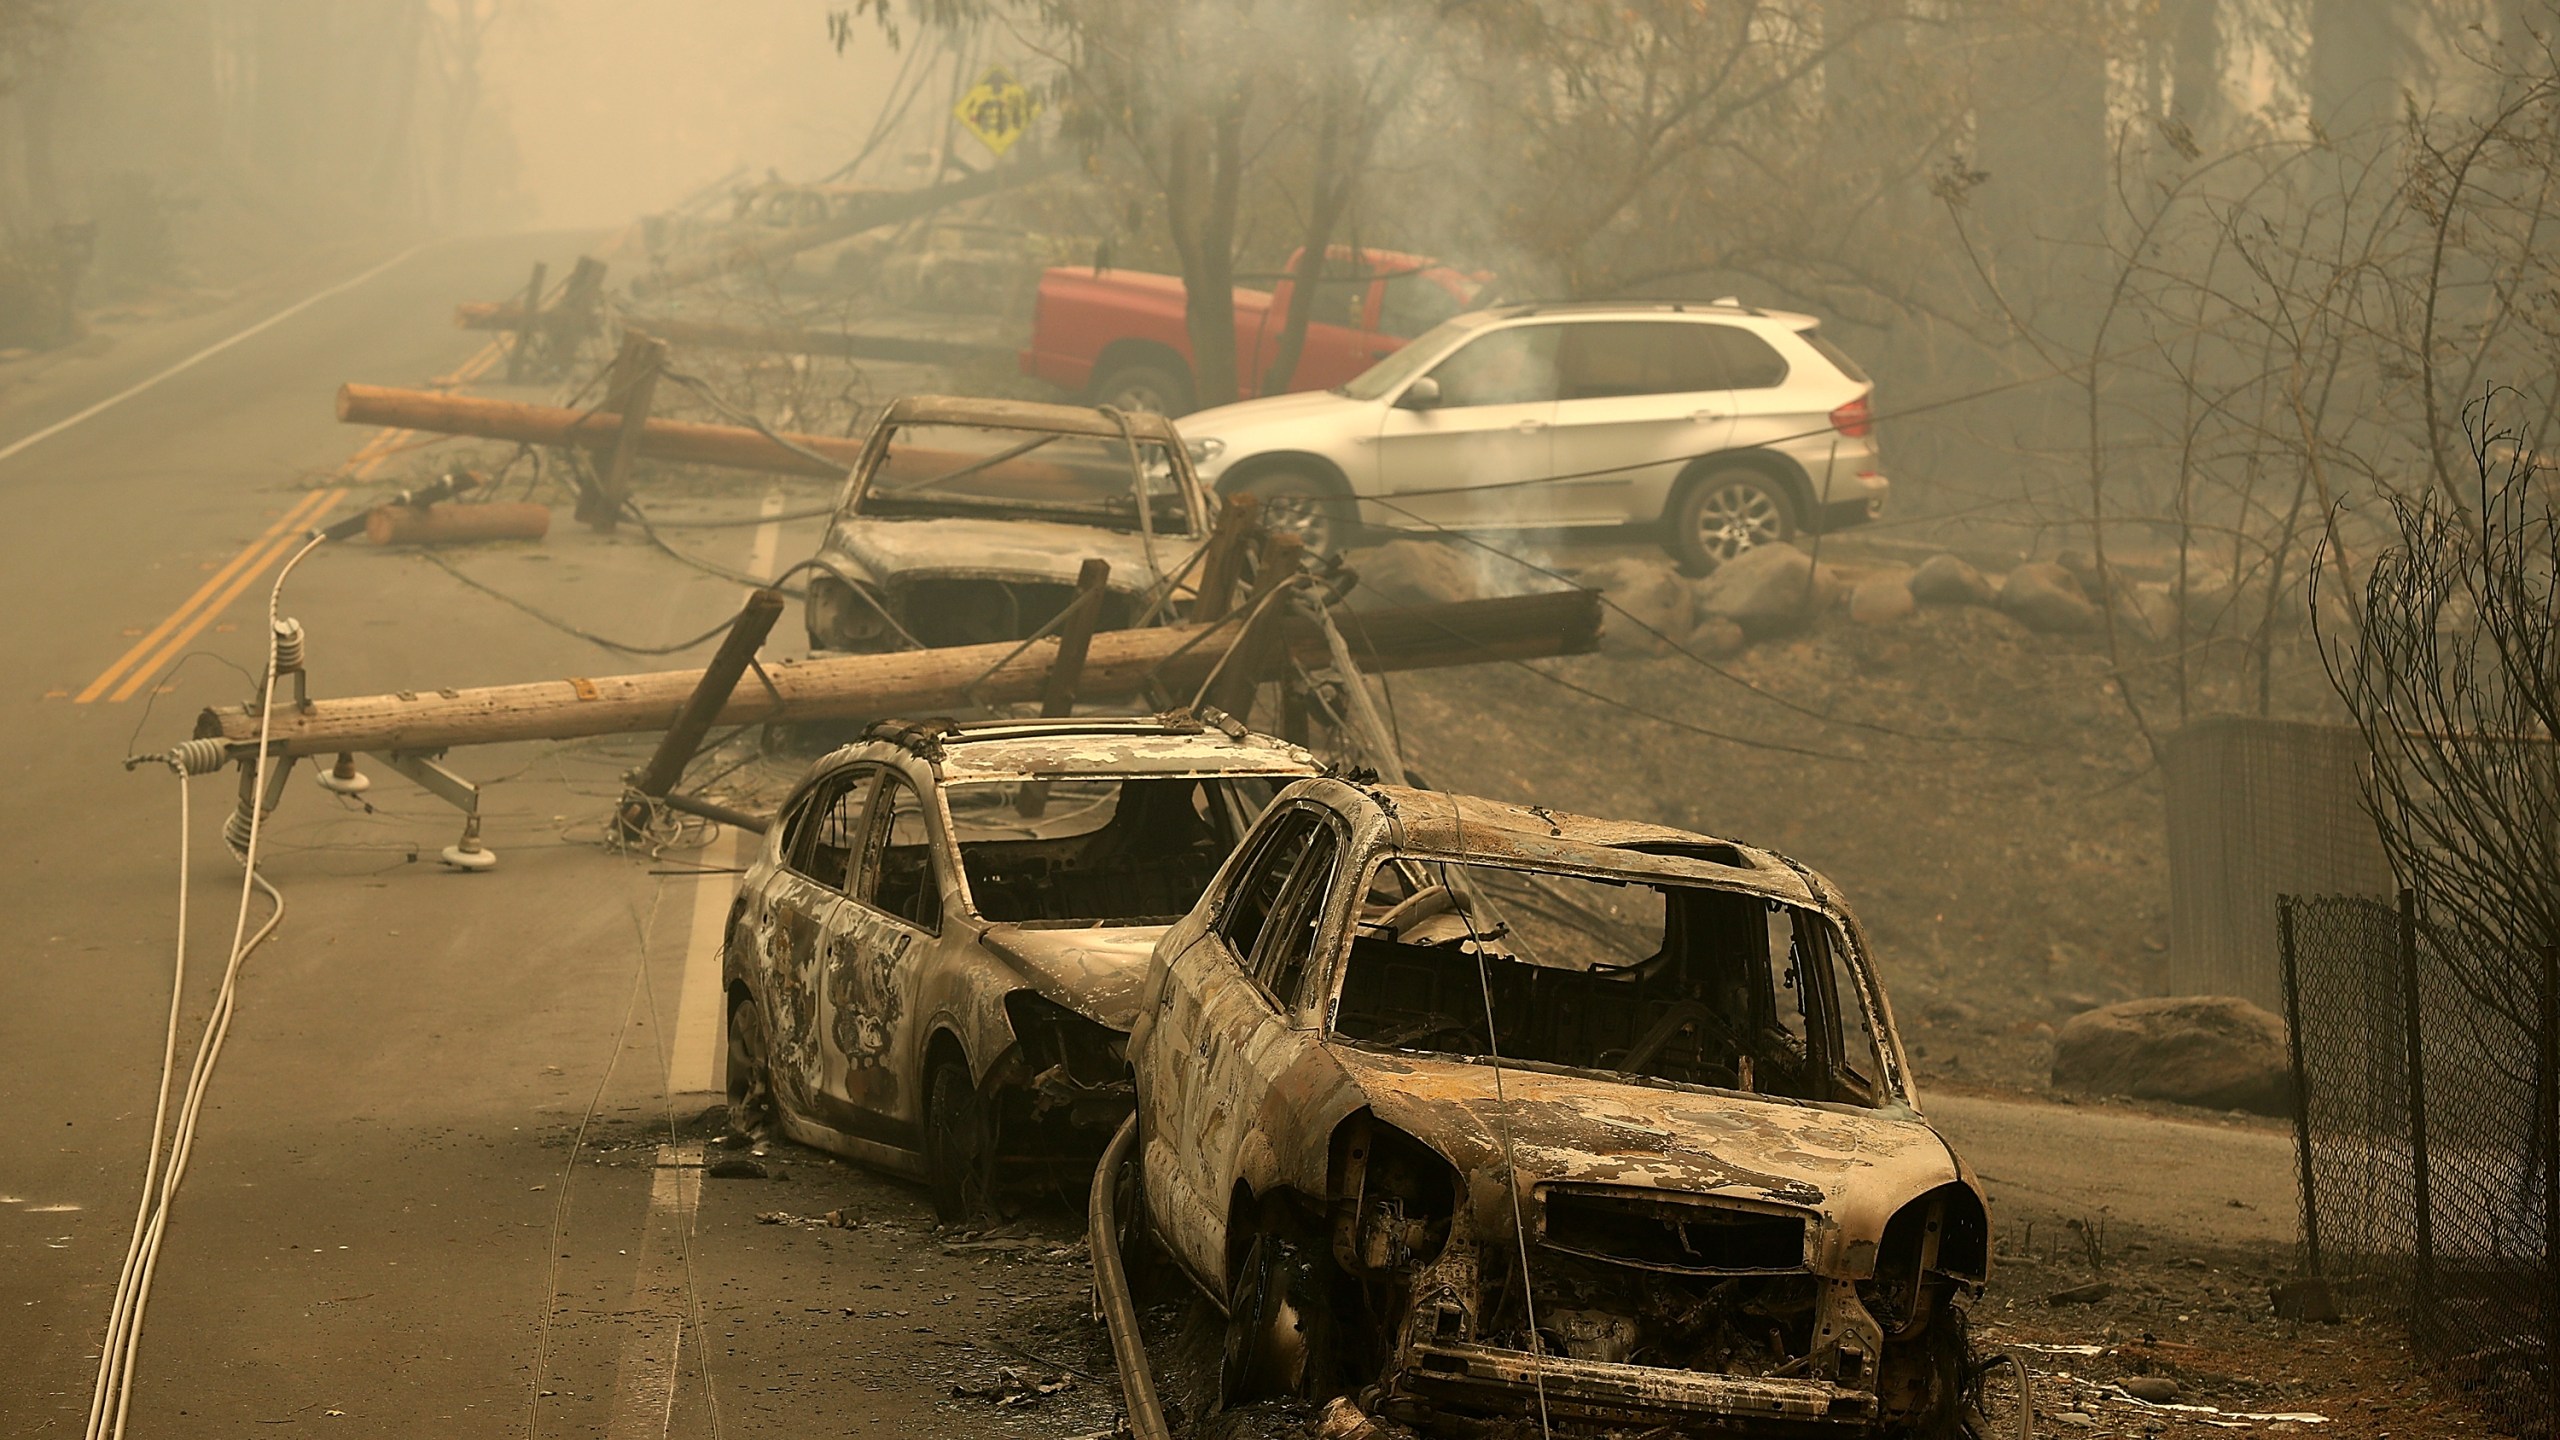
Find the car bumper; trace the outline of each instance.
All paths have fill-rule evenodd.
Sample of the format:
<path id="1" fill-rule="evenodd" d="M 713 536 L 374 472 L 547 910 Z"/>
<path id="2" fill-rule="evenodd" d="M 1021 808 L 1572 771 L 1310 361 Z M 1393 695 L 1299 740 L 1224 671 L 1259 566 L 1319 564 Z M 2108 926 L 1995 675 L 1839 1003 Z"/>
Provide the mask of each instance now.
<path id="1" fill-rule="evenodd" d="M 1891 488 L 1889 480 L 1879 472 L 1867 471 L 1840 478 L 1831 486 L 1827 500 L 1816 507 L 1809 529 L 1817 533 L 1827 533 L 1865 523 L 1881 516 Z"/>
<path id="2" fill-rule="evenodd" d="M 1749 1377 L 1540 1355 L 1467 1343 L 1435 1341 L 1415 1346 L 1390 1384 L 1383 1409 L 1399 1418 L 1420 1418 L 1444 1409 L 1476 1414 L 1537 1416 L 1541 1404 L 1553 1420 L 1591 1422 L 1619 1429 L 1636 1426 L 1747 1425 L 1764 1434 L 1864 1431 L 1872 1427 L 1878 1410 L 1875 1395 L 1817 1380 Z"/>

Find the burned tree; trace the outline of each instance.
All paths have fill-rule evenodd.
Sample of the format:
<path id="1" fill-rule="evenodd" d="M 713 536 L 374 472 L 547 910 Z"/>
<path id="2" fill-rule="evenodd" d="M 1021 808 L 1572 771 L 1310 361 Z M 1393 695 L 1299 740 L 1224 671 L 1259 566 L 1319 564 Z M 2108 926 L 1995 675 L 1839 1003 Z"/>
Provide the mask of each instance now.
<path id="1" fill-rule="evenodd" d="M 2554 627 L 2560 620 L 2560 530 L 2554 527 L 2555 474 L 2516 431 L 2493 425 L 2487 400 L 2465 415 L 2476 492 L 2461 504 L 2435 488 L 2385 500 L 2397 538 L 2376 556 L 2362 588 L 2362 627 L 2320 637 L 2329 673 L 2373 756 L 2366 800 L 2397 875 L 2414 892 L 2448 962 L 2478 1003 L 2528 1031 L 2542 1028 L 2546 970 L 2560 953 L 2560 650 Z M 2314 588 L 2353 583 L 2330 551 L 2314 570 Z"/>

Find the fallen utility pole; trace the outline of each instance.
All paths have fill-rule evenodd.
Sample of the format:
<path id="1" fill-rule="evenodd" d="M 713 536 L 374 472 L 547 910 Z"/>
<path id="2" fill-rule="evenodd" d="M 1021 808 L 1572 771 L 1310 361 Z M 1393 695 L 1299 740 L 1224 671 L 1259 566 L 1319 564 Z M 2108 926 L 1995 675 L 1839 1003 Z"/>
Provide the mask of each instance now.
<path id="1" fill-rule="evenodd" d="M 341 422 L 551 446 L 575 446 L 609 455 L 623 436 L 623 416 L 607 411 L 590 412 L 418 390 L 347 384 L 337 394 L 337 416 Z M 857 460 L 865 442 L 860 439 L 786 433 L 787 446 L 754 429 L 650 418 L 638 428 L 635 454 L 659 460 L 841 480 Z M 827 457 L 826 463 L 798 452 L 793 446 Z"/>
<path id="2" fill-rule="evenodd" d="M 979 172 L 963 179 L 928 188 L 858 197 L 845 213 L 818 223 L 752 237 L 747 227 L 737 227 L 716 254 L 685 264 L 668 267 L 636 278 L 630 289 L 637 296 L 661 294 L 736 271 L 753 270 L 812 248 L 884 226 L 904 223 L 958 202 L 1000 192 L 1060 172 L 1073 162 L 1066 156 L 1026 159 Z"/>
<path id="3" fill-rule="evenodd" d="M 435 752 L 458 746 L 666 730 L 704 677 L 699 669 L 316 701 L 277 709 L 270 720 L 270 753 L 284 757 L 356 752 Z M 711 724 L 917 716 L 1044 699 L 1061 642 L 1054 636 L 1025 646 L 1014 642 L 780 662 L 761 669 L 763 683 L 729 698 Z M 1567 590 L 1374 611 L 1346 618 L 1341 627 L 1353 658 L 1364 671 L 1395 671 L 1586 653 L 1597 645 L 1602 611 L 1596 592 Z M 1184 624 L 1093 634 L 1076 691 L 1086 701 L 1163 695 L 1187 701 L 1236 639 L 1235 624 Z M 261 720 L 249 706 L 210 707 L 199 715 L 194 735 L 226 742 L 237 756 L 254 752 Z M 1311 666 L 1331 665 L 1334 657 L 1320 626 L 1292 615 L 1280 629 L 1281 644 Z"/>
<path id="4" fill-rule="evenodd" d="M 646 832 L 649 803 L 665 801 L 711 728 L 713 718 L 728 702 L 786 605 L 781 592 L 764 587 L 751 594 L 648 763 L 630 777 L 632 796 L 617 813 L 616 827 L 628 839 Z"/>
<path id="5" fill-rule="evenodd" d="M 961 364 L 993 358 L 1009 358 L 1015 353 L 1010 347 L 958 341 L 807 329 L 743 327 L 669 317 L 627 316 L 625 323 L 676 345 L 742 351 L 823 356 L 897 363 L 928 364 Z"/>

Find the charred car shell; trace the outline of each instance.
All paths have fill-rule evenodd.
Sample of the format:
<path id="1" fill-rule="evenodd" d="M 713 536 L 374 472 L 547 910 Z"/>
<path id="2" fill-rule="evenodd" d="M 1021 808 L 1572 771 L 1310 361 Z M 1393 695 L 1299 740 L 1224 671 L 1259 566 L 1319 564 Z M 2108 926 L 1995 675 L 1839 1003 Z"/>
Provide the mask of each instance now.
<path id="1" fill-rule="evenodd" d="M 1230 1312 L 1229 1393 L 1363 1388 L 1366 1403 L 1409 1421 L 1452 1415 L 1769 1433 L 1952 1432 L 1969 1378 L 1963 1307 L 1988 1278 L 1988 1209 L 1970 1171 L 1921 1116 L 1857 924 L 1825 879 L 1776 855 L 1704 836 L 1402 789 L 1315 779 L 1283 794 L 1188 916 L 1160 940 L 1131 1046 L 1139 1094 L 1141 1192 L 1152 1233 L 1171 1257 Z M 1704 1056 L 1713 1016 L 1658 985 L 1714 917 L 1767 925 L 1761 959 L 1808 1019 L 1864 1028 L 1853 1065 L 1808 1022 L 1797 1050 L 1771 1031 L 1760 1068 L 1678 1070 L 1659 1036 L 1685 1024 Z M 1671 896 L 1661 952 L 1639 966 L 1515 965 L 1531 927 L 1477 923 L 1494 908 L 1461 866 Z M 1254 876 L 1303 813 L 1322 898 L 1290 910 L 1291 881 L 1265 888 L 1264 921 L 1309 944 L 1303 976 L 1289 989 L 1287 949 L 1240 956 L 1221 933 L 1255 911 Z M 1469 890 L 1464 924 L 1395 919 L 1423 898 L 1378 893 L 1391 870 Z M 1440 1013 L 1391 995 L 1444 961 L 1477 1011 Z M 1557 1034 L 1597 1050 L 1536 1052 Z M 1407 941 L 1435 923 L 1448 939 Z M 1607 986 L 1628 986 L 1621 1018 Z"/>
<path id="2" fill-rule="evenodd" d="M 727 921 L 723 966 L 733 1122 L 749 1134 L 770 1131 L 933 1184 L 937 1203 L 954 1215 L 981 1207 L 991 1185 L 1025 1171 L 1086 1166 L 1130 1104 L 1124 1042 L 1153 940 L 1188 905 L 1272 791 L 1316 769 L 1307 752 L 1269 738 L 1170 717 L 880 726 L 816 763 L 787 800 L 744 876 Z"/>
<path id="3" fill-rule="evenodd" d="M 1178 433 L 1164 417 L 1041 403 L 923 396 L 898 399 L 882 414 L 851 474 L 817 555 L 805 613 L 813 649 L 877 651 L 914 643 L 932 647 L 1027 638 L 1049 623 L 1072 600 L 1081 563 L 1097 558 L 1110 564 L 1109 590 L 1097 628 L 1114 629 L 1140 623 L 1205 533 L 1205 501 Z"/>

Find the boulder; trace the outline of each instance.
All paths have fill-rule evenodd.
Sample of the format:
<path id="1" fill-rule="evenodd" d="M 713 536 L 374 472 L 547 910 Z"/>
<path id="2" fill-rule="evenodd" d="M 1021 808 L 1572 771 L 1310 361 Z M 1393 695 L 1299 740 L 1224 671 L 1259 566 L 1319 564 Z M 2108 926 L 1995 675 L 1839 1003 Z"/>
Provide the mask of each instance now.
<path id="1" fill-rule="evenodd" d="M 1911 578 L 1908 589 L 1914 599 L 1921 604 L 1953 604 L 1991 606 L 1997 601 L 1997 589 L 1975 567 L 1953 555 L 1942 553 L 1923 563 Z"/>
<path id="2" fill-rule="evenodd" d="M 1870 575 L 1851 588 L 1848 601 L 1849 619 L 1858 624 L 1881 625 L 1897 623 L 1916 612 L 1917 606 L 1907 576 L 1895 573 Z"/>
<path id="3" fill-rule="evenodd" d="M 1456 545 L 1427 540 L 1401 540 L 1354 554 L 1348 559 L 1361 578 L 1347 601 L 1353 608 L 1365 610 L 1475 599 L 1494 591 L 1486 584 L 1484 561 L 1518 569 L 1482 552 L 1466 552 Z"/>
<path id="4" fill-rule="evenodd" d="M 1623 557 L 1580 571 L 1576 579 L 1583 587 L 1599 590 L 1613 609 L 1603 617 L 1600 647 L 1604 653 L 1647 656 L 1670 653 L 1670 646 L 1647 629 L 1676 642 L 1689 635 L 1694 620 L 1690 586 L 1667 562 L 1639 557 Z"/>
<path id="5" fill-rule="evenodd" d="M 1730 620 L 1753 638 L 1786 632 L 1803 624 L 1836 604 L 1843 589 L 1836 570 L 1818 566 L 1803 552 L 1784 542 L 1758 546 L 1722 563 L 1712 574 L 1695 583 L 1697 614 Z"/>
<path id="6" fill-rule="evenodd" d="M 2029 628 L 2048 633 L 2082 633 L 2097 628 L 2101 616 L 2070 571 L 2055 563 L 2034 562 L 2020 565 L 2008 575 L 1999 592 L 1998 607 Z"/>
<path id="7" fill-rule="evenodd" d="M 2290 1115 L 2293 1090 L 2285 1029 L 2280 1018 L 2242 998 L 2206 996 L 2145 998 L 2099 1007 L 2072 1017 L 2056 1035 L 2051 1083 L 2059 1090 L 2128 1096 L 2271 1115 Z"/>
<path id="8" fill-rule="evenodd" d="M 1685 640 L 1685 648 L 1693 654 L 1710 659 L 1728 658 L 1742 652 L 1748 646 L 1748 637 L 1734 621 L 1710 615 L 1698 623 Z"/>

